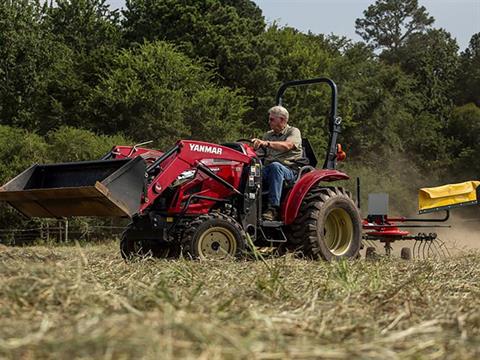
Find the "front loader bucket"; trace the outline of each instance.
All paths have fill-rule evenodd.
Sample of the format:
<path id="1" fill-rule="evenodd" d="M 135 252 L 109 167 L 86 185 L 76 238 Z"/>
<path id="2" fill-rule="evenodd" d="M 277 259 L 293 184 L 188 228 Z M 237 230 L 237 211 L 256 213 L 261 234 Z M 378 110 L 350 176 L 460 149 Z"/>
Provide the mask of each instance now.
<path id="1" fill-rule="evenodd" d="M 29 217 L 40 217 L 53 218 L 75 216 L 104 216 L 121 217 L 134 215 L 139 210 L 144 183 L 146 166 L 144 160 L 140 157 L 132 159 L 91 161 L 42 165 L 34 165 L 10 181 L 0 188 L 0 201 L 6 201 L 23 214 Z"/>

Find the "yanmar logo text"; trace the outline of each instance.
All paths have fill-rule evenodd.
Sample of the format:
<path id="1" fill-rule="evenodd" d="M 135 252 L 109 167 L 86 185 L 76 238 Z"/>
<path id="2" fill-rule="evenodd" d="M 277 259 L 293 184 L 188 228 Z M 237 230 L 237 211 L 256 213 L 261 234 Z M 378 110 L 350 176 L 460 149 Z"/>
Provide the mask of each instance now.
<path id="1" fill-rule="evenodd" d="M 222 153 L 222 148 L 207 145 L 189 144 L 190 148 L 191 151 L 207 153 L 212 154 L 221 155 Z"/>

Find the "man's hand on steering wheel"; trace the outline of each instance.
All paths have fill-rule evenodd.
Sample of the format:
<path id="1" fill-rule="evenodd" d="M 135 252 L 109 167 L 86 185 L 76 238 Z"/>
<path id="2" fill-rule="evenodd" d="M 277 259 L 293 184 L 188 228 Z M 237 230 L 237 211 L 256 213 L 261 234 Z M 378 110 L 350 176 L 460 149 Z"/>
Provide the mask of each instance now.
<path id="1" fill-rule="evenodd" d="M 257 149 L 262 148 L 264 149 L 268 147 L 269 143 L 268 141 L 263 140 L 256 138 L 254 138 L 250 141 L 252 141 L 254 148 L 254 149 L 259 150 Z"/>

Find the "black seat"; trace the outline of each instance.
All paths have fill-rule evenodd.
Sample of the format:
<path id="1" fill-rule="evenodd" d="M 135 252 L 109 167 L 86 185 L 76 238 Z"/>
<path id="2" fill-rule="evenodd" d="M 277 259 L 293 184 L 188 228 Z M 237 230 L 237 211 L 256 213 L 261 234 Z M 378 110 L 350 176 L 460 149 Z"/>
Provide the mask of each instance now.
<path id="1" fill-rule="evenodd" d="M 309 140 L 306 138 L 302 138 L 302 158 L 296 161 L 295 161 L 298 167 L 298 172 L 297 177 L 294 183 L 295 183 L 306 173 L 314 170 L 318 162 Z"/>
<path id="2" fill-rule="evenodd" d="M 302 138 L 302 159 L 299 161 L 304 161 L 305 163 L 301 165 L 309 165 L 315 168 L 318 162 L 309 140 L 306 138 Z"/>

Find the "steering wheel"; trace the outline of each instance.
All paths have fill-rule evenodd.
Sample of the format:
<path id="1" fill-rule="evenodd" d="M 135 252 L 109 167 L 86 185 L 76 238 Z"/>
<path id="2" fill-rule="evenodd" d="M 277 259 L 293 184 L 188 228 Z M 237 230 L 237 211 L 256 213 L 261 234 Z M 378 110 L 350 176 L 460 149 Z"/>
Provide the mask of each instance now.
<path id="1" fill-rule="evenodd" d="M 262 150 L 263 152 L 263 154 L 258 154 L 257 152 L 257 156 L 262 160 L 266 157 L 267 153 L 266 147 L 265 146 L 261 146 L 258 150 Z M 248 143 L 248 144 L 253 145 L 253 141 L 251 139 L 241 138 L 235 141 L 237 142 L 241 142 Z"/>
<path id="2" fill-rule="evenodd" d="M 251 139 L 241 138 L 239 139 L 238 139 L 234 142 L 242 142 L 251 143 L 251 144 L 253 143 Z"/>

